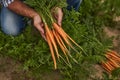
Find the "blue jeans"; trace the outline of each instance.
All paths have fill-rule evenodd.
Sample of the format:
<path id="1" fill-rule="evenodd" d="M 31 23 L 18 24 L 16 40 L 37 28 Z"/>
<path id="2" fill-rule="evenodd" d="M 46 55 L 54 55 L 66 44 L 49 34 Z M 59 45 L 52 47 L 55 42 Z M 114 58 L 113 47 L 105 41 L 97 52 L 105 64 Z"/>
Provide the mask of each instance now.
<path id="1" fill-rule="evenodd" d="M 16 36 L 16 35 L 20 34 L 25 27 L 25 23 L 22 16 L 19 15 L 11 11 L 4 7 L 2 7 L 0 17 L 1 28 L 4 33 L 9 35 L 13 35 Z M 72 9 L 70 8 L 73 8 L 77 11 L 79 7 L 82 0 L 67 0 L 68 5 L 67 9 L 70 10 Z"/>
<path id="2" fill-rule="evenodd" d="M 25 24 L 22 16 L 18 15 L 19 14 L 14 13 L 6 8 L 4 7 L 2 7 L 0 17 L 0 22 L 2 31 L 6 34 L 10 35 L 14 35 L 15 36 L 19 34 L 20 32 L 21 34 L 21 32 L 25 26 L 24 24 Z"/>
<path id="3" fill-rule="evenodd" d="M 67 9 L 70 10 L 73 8 L 73 9 L 77 11 L 78 10 L 80 5 L 82 1 L 83 0 L 67 0 L 68 5 Z"/>

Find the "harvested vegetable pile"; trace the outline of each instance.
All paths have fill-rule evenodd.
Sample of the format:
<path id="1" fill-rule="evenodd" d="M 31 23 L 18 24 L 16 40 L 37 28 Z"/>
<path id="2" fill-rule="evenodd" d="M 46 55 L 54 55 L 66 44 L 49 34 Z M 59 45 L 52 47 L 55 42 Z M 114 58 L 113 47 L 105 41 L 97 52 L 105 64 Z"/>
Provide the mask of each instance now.
<path id="1" fill-rule="evenodd" d="M 112 73 L 112 71 L 118 68 L 120 68 L 120 56 L 117 52 L 113 51 L 109 50 L 111 51 L 107 51 L 107 53 L 105 55 L 107 59 L 107 61 L 103 61 L 101 64 L 104 69 L 110 74 Z"/>

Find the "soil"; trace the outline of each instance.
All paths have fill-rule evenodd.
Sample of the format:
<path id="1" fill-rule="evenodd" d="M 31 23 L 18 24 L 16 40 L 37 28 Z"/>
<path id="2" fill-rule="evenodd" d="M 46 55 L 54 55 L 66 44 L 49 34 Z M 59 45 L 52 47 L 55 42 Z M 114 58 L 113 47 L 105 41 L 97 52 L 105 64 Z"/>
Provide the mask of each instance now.
<path id="1" fill-rule="evenodd" d="M 109 37 L 115 37 L 113 38 L 113 42 L 114 50 L 116 50 L 119 54 L 120 52 L 120 16 L 118 17 L 117 17 L 113 20 L 117 23 L 116 24 L 114 28 L 106 27 L 105 26 L 104 30 L 108 36 Z"/>
<path id="2" fill-rule="evenodd" d="M 17 62 L 9 57 L 0 57 L 0 80 L 35 80 L 34 77 L 35 76 L 31 76 L 31 72 L 29 71 L 24 71 L 20 64 L 20 63 Z M 43 73 L 42 75 L 43 77 L 39 80 L 62 80 L 62 78 L 59 72 L 57 71 L 53 71 L 50 73 Z"/>
<path id="3" fill-rule="evenodd" d="M 20 65 L 21 67 L 20 63 L 19 63 L 8 57 L 0 57 L 0 80 L 34 80 L 30 78 L 29 78 L 26 73 L 22 70 L 21 71 Z"/>

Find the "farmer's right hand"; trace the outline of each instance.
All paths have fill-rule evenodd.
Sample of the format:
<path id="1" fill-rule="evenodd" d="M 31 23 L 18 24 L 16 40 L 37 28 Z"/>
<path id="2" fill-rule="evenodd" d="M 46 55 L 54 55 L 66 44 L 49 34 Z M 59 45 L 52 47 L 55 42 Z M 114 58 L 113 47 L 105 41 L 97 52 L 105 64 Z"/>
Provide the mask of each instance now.
<path id="1" fill-rule="evenodd" d="M 54 7 L 51 11 L 53 15 L 56 19 L 59 26 L 63 25 L 62 24 L 63 13 L 61 8 L 57 7 Z"/>
<path id="2" fill-rule="evenodd" d="M 43 38 L 46 40 L 44 28 L 44 25 L 40 16 L 40 14 L 39 16 L 38 14 L 34 16 L 33 19 L 33 23 L 34 25 L 38 30 Z"/>

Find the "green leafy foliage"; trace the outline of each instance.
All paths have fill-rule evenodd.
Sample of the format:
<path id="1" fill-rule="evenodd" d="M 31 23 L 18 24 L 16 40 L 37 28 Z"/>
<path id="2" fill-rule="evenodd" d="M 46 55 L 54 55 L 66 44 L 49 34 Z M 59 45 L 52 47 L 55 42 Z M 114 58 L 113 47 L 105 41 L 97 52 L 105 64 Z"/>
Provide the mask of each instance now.
<path id="1" fill-rule="evenodd" d="M 104 2 L 101 2 L 101 0 L 84 0 L 82 3 L 80 8 L 78 12 L 74 11 L 75 10 L 70 11 L 66 10 L 65 5 L 66 7 L 66 4 L 62 2 L 61 3 L 56 5 L 57 1 L 58 0 L 51 0 L 55 2 L 54 4 L 50 4 L 50 8 L 58 5 L 63 8 L 64 15 L 62 24 L 63 28 L 79 45 L 83 47 L 83 48 L 87 54 L 85 54 L 81 51 L 78 52 L 80 53 L 72 53 L 72 51 L 71 50 L 71 55 L 75 57 L 78 61 L 80 63 L 76 64 L 71 60 L 72 67 L 65 66 L 65 63 L 61 60 L 59 65 L 58 63 L 58 69 L 63 77 L 64 77 L 64 80 L 82 80 L 80 79 L 85 80 L 91 79 L 91 75 L 95 75 L 96 70 L 94 69 L 92 65 L 99 63 L 103 60 L 105 59 L 104 55 L 107 49 L 108 49 L 112 48 L 112 44 L 111 39 L 110 39 L 106 37 L 104 32 L 103 31 L 104 26 L 102 25 L 111 25 L 112 19 L 115 15 L 120 15 L 119 12 L 119 0 L 114 0 L 116 1 L 110 0 L 104 0 Z M 25 70 L 32 70 L 34 74 L 41 77 L 42 72 L 52 72 L 53 70 L 53 61 L 52 61 L 48 45 L 47 44 L 41 37 L 39 33 L 36 33 L 33 28 L 33 27 L 28 26 L 26 29 L 22 34 L 16 37 L 5 35 L 1 32 L 0 33 L 0 38 L 1 36 L 0 43 L 0 55 L 4 55 L 9 56 L 21 62 L 22 63 Z M 45 6 L 48 2 L 50 0 L 26 0 L 26 3 L 33 8 L 39 11 L 39 9 L 34 8 L 36 7 L 40 7 L 37 5 L 41 2 L 44 3 L 40 6 Z M 109 80 L 109 77 L 105 72 L 103 76 L 104 80 Z M 112 74 L 118 74 L 119 70 L 116 73 L 116 71 Z M 98 79 L 96 78 L 92 79 L 93 80 Z M 62 1 L 64 0 L 59 0 Z"/>
<path id="2" fill-rule="evenodd" d="M 115 78 L 120 77 L 119 73 L 120 75 L 120 68 L 116 68 L 118 69 L 113 70 L 112 73 L 113 78 Z"/>

